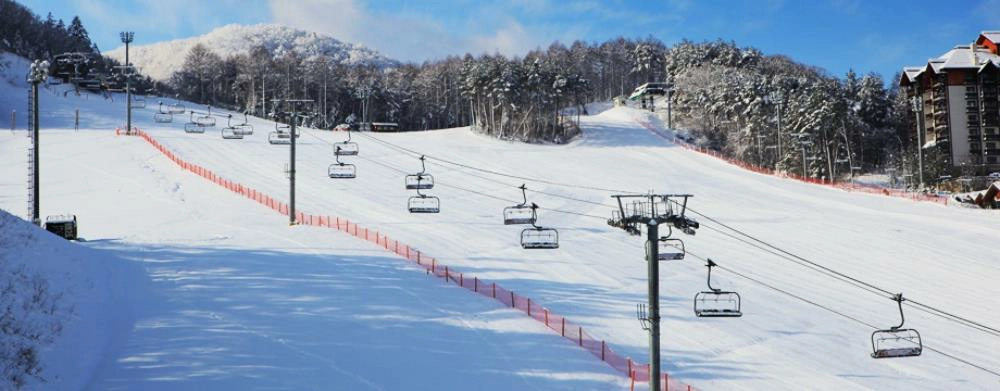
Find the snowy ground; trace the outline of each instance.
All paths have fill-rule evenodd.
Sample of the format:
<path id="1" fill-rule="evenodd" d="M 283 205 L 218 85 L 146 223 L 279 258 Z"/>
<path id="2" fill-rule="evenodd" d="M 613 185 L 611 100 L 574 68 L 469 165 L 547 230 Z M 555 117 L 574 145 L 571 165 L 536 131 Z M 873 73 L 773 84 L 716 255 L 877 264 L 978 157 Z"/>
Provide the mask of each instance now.
<path id="1" fill-rule="evenodd" d="M 748 172 L 675 146 L 643 129 L 636 120 L 658 122 L 637 109 L 613 108 L 583 119 L 584 136 L 567 146 L 535 146 L 497 141 L 459 129 L 374 137 L 431 156 L 428 168 L 439 184 L 427 193 L 442 197 L 440 215 L 408 215 L 402 175 L 420 170 L 415 156 L 358 134 L 361 155 L 344 160 L 358 165 L 358 179 L 337 182 L 326 177 L 327 165 L 333 162 L 331 142 L 343 140 L 344 134 L 306 130 L 299 146 L 299 208 L 310 213 L 338 215 L 387 233 L 461 269 L 498 282 L 576 321 L 626 355 L 643 360 L 647 338 L 634 318 L 634 305 L 644 299 L 645 281 L 642 240 L 607 226 L 611 193 L 498 176 L 442 163 L 437 158 L 531 178 L 623 190 L 694 193 L 690 207 L 790 252 L 907 297 L 989 325 L 1000 325 L 1000 313 L 984 310 L 999 293 L 1000 261 L 994 256 L 1000 231 L 997 213 L 846 192 Z M 139 320 L 124 355 L 108 363 L 95 385 L 127 387 L 140 379 L 169 388 L 183 381 L 242 386 L 255 374 L 285 381 L 275 387 L 309 388 L 320 374 L 350 382 L 334 366 L 389 388 L 432 381 L 441 388 L 464 388 L 444 381 L 470 381 L 474 375 L 442 376 L 441 366 L 449 373 L 497 373 L 499 378 L 475 383 L 509 390 L 530 378 L 538 388 L 613 388 L 613 374 L 592 358 L 528 322 L 519 323 L 518 316 L 419 275 L 364 244 L 307 227 L 283 228 L 284 219 L 179 171 L 139 139 L 110 136 L 123 110 L 118 105 L 52 97 L 46 126 L 65 127 L 74 105 L 86 109 L 86 127 L 105 131 L 58 132 L 49 136 L 50 153 L 67 155 L 49 160 L 49 169 L 86 190 L 51 183 L 42 208 L 82 213 L 82 236 L 117 240 L 93 244 L 144 261 L 164 299 L 154 315 Z M 724 271 L 713 274 L 715 286 L 742 293 L 745 316 L 738 319 L 698 319 L 691 312 L 691 296 L 706 288 L 703 263 L 691 257 L 662 267 L 664 365 L 670 374 L 704 389 L 994 389 L 1000 387 L 1000 377 L 928 350 L 919 358 L 877 361 L 869 358 L 871 328 Z M 866 323 L 886 327 L 899 323 L 892 301 L 734 239 L 720 224 L 703 219 L 698 236 L 685 238 L 689 252 Z M 180 122 L 167 126 L 151 123 L 151 110 L 136 110 L 136 123 L 185 159 L 280 198 L 288 191 L 283 169 L 288 147 L 267 145 L 265 138 L 274 125 L 256 120 L 254 135 L 243 140 L 222 140 L 217 130 L 199 136 L 182 133 Z M 926 345 L 1000 373 L 1000 338 L 906 306 L 907 326 L 920 329 Z M 538 222 L 560 229 L 561 248 L 553 251 L 525 251 L 517 245 L 518 228 L 502 226 L 499 210 L 521 200 L 516 185 L 528 184 L 530 200 L 543 206 Z M 407 352 L 391 341 L 374 345 L 397 347 L 383 356 L 368 345 L 344 346 L 365 339 L 331 332 L 343 318 L 385 317 L 401 311 L 392 321 L 412 325 L 418 351 Z M 22 211 L 23 134 L 0 136 L 4 184 L 0 208 Z M 363 273 L 397 294 L 374 295 L 387 301 L 367 308 L 369 296 L 344 287 L 365 284 L 329 274 L 341 268 Z M 421 360 L 427 368 L 406 370 L 407 380 L 392 384 L 387 374 L 441 347 L 445 358 Z M 378 363 L 356 369 L 330 345 Z M 356 321 L 367 337 L 386 335 L 382 325 Z M 440 341 L 452 337 L 477 345 L 478 353 Z M 412 300 L 401 289 L 416 289 L 434 305 Z M 505 352 L 485 362 L 475 361 L 492 347 Z M 322 324 L 285 320 L 298 313 L 303 319 L 320 318 Z M 559 381 L 586 372 L 586 384 Z M 384 365 L 390 354 L 406 358 Z M 87 203 L 71 202 L 84 193 Z M 528 336 L 538 341 L 513 344 Z M 346 315 L 327 306 L 352 310 Z M 166 342 L 175 335 L 183 344 Z"/>
<path id="2" fill-rule="evenodd" d="M 120 389 L 408 389 L 624 389 L 627 381 L 595 358 L 522 314 L 437 280 L 382 249 L 328 229 L 287 226 L 287 219 L 181 170 L 138 138 L 116 137 L 106 129 L 48 130 L 43 138 L 43 214 L 71 212 L 79 216 L 84 245 L 132 261 L 118 268 L 140 265 L 148 272 L 153 297 L 143 299 L 131 331 L 119 329 L 67 333 L 48 350 L 48 383 L 31 385 L 31 389 Z M 0 208 L 23 216 L 26 141 L 22 131 L 15 134 L 0 131 Z M 45 97 L 51 107 L 79 105 L 88 110 L 103 110 L 108 117 L 114 108 L 101 100 Z M 120 316 L 124 312 L 108 300 L 97 297 L 94 304 L 105 308 L 79 308 L 88 317 Z M 87 337 L 113 336 L 118 347 L 104 354 L 84 343 Z M 74 359 L 83 373 L 71 373 L 61 358 Z M 110 289 L 125 283 L 110 279 L 95 282 Z M 49 125 L 65 118 L 47 115 Z M 51 279 L 66 278 L 53 272 Z"/>

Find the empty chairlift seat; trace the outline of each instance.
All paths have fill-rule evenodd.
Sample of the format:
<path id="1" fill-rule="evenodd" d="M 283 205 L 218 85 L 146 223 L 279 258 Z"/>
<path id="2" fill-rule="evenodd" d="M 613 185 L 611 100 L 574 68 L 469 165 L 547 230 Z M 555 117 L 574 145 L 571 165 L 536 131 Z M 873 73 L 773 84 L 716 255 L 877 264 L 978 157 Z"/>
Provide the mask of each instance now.
<path id="1" fill-rule="evenodd" d="M 158 113 L 154 113 L 153 118 L 156 123 L 171 123 L 173 118 L 173 115 L 168 112 L 164 113 L 160 112 L 156 112 Z"/>
<path id="2" fill-rule="evenodd" d="M 528 205 L 516 205 L 514 206 L 507 207 L 503 209 L 504 223 L 506 225 L 527 225 L 535 223 L 535 217 Z"/>
<path id="3" fill-rule="evenodd" d="M 222 129 L 221 135 L 223 139 L 242 139 L 243 135 L 237 132 L 236 128 L 227 126 Z"/>
<path id="4" fill-rule="evenodd" d="M 357 143 L 351 141 L 351 133 L 348 128 L 347 133 L 348 137 L 346 141 L 334 143 L 335 155 L 344 156 L 351 156 L 358 155 L 359 151 L 359 147 Z"/>
<path id="5" fill-rule="evenodd" d="M 77 240 L 77 219 L 75 215 L 56 215 L 58 216 L 47 216 L 44 228 L 48 231 L 61 237 L 68 240 Z"/>
<path id="6" fill-rule="evenodd" d="M 280 133 L 275 131 L 268 134 L 268 142 L 271 144 L 290 144 L 291 142 L 290 138 L 289 138 L 287 133 Z"/>
<path id="7" fill-rule="evenodd" d="M 660 261 L 665 261 L 684 260 L 686 252 L 683 241 L 679 239 L 672 239 L 662 238 L 656 243 L 657 247 L 657 259 Z M 649 254 L 647 252 L 647 259 L 649 258 Z"/>
<path id="8" fill-rule="evenodd" d="M 184 105 L 179 103 L 180 102 L 176 102 L 169 107 L 169 113 L 174 114 L 183 114 L 186 110 L 186 109 Z"/>
<path id="9" fill-rule="evenodd" d="M 414 175 L 407 175 L 405 178 L 405 188 L 409 190 L 415 190 L 419 189 L 423 190 L 432 189 L 434 186 L 434 179 L 432 175 L 428 174 L 416 174 Z"/>
<path id="10" fill-rule="evenodd" d="M 522 230 L 520 238 L 521 245 L 523 249 L 557 249 L 559 246 L 558 231 L 554 229 L 535 226 Z"/>
<path id="11" fill-rule="evenodd" d="M 522 190 L 523 203 L 503 208 L 504 225 L 523 225 L 534 224 L 536 220 L 536 216 L 535 212 L 527 202 L 526 197 L 526 186 L 523 184 L 518 188 Z"/>
<path id="12" fill-rule="evenodd" d="M 918 331 L 914 329 L 907 329 L 903 328 L 905 321 L 901 303 L 904 300 L 901 293 L 892 297 L 893 300 L 897 302 L 901 320 L 900 324 L 887 329 L 877 330 L 871 334 L 871 341 L 873 350 L 871 356 L 876 359 L 881 358 L 891 358 L 919 356 L 922 352 L 922 340 Z"/>
<path id="13" fill-rule="evenodd" d="M 694 298 L 694 312 L 699 317 L 738 317 L 742 316 L 741 307 L 741 298 L 739 294 L 735 292 L 721 290 L 711 286 L 711 271 L 713 267 L 718 266 L 709 258 L 707 262 L 708 272 L 707 283 L 709 290 L 697 293 Z"/>
<path id="14" fill-rule="evenodd" d="M 421 194 L 416 195 L 418 196 L 413 196 L 408 199 L 407 207 L 410 213 L 440 213 L 440 201 L 438 197 Z"/>
<path id="15" fill-rule="evenodd" d="M 350 179 L 356 177 L 356 166 L 352 164 L 342 163 L 333 163 L 328 168 L 328 177 L 335 179 Z"/>

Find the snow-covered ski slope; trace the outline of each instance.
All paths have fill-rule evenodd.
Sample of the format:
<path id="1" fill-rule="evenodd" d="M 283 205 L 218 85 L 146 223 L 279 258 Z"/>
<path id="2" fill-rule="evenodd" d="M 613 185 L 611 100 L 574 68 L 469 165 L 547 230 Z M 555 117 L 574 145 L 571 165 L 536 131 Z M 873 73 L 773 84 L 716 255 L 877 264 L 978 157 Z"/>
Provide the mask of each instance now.
<path id="1" fill-rule="evenodd" d="M 996 329 L 1000 316 L 990 305 L 1000 296 L 1000 262 L 995 255 L 1000 226 L 997 214 L 842 191 L 747 172 L 706 156 L 679 148 L 642 128 L 636 120 L 653 121 L 646 113 L 628 108 L 614 108 L 583 119 L 584 136 L 566 146 L 527 145 L 494 140 L 462 129 L 400 134 L 354 134 L 361 155 L 341 159 L 359 166 L 357 180 L 327 179 L 327 166 L 334 161 L 332 142 L 344 140 L 345 134 L 305 130 L 298 146 L 298 209 L 311 213 L 340 216 L 387 233 L 454 267 L 497 282 L 572 319 L 625 355 L 644 361 L 647 338 L 635 318 L 635 304 L 644 300 L 646 275 L 641 239 L 605 225 L 611 213 L 611 193 L 591 188 L 694 194 L 689 206 L 719 222 L 700 217 L 702 227 L 696 237 L 683 237 L 691 254 L 687 260 L 662 264 L 664 366 L 670 374 L 704 389 L 994 389 L 1000 386 L 1000 364 L 1000 337 L 906 305 L 906 325 L 920 330 L 926 345 L 955 357 L 928 350 L 919 358 L 876 360 L 869 358 L 871 325 L 887 327 L 899 324 L 897 309 L 886 293 L 876 294 L 780 255 L 744 243 L 750 240 L 724 228 L 721 222 L 814 263 Z M 181 122 L 166 126 L 152 123 L 152 109 L 135 111 L 137 125 L 187 160 L 275 196 L 285 196 L 288 187 L 283 170 L 289 147 L 266 144 L 274 123 L 254 120 L 255 134 L 243 140 L 222 140 L 217 129 L 201 135 L 184 134 Z M 558 250 L 522 250 L 518 244 L 519 227 L 502 226 L 501 208 L 520 202 L 519 184 L 527 183 L 529 201 L 540 204 L 539 224 L 559 228 L 561 242 Z M 704 263 L 693 256 L 710 257 L 724 267 L 770 285 L 764 286 L 722 269 L 713 274 L 713 285 L 742 293 L 744 317 L 736 319 L 698 319 L 691 312 L 693 294 L 706 289 Z M 440 196 L 442 212 L 433 216 L 407 214 L 403 175 L 420 170 L 418 157 L 391 144 L 429 156 L 428 169 L 439 185 L 425 193 Z M 137 154 L 139 139 L 116 138 L 105 133 L 72 139 L 84 148 L 89 140 L 101 138 L 128 154 Z M 121 110 L 94 105 L 95 123 L 120 123 Z M 441 159 L 471 167 L 546 181 L 523 180 L 444 163 Z M 217 212 L 208 206 L 200 215 L 207 219 Z M 214 198 L 229 200 L 237 197 L 220 191 Z M 248 205 L 245 214 L 261 213 L 257 205 Z M 546 182 L 581 185 L 571 188 Z M 259 225 L 250 219 L 240 225 Z M 979 365 L 980 370 L 955 358 Z"/>
<path id="2" fill-rule="evenodd" d="M 299 389 L 392 390 L 396 389 L 573 390 L 625 389 L 628 381 L 589 354 L 519 313 L 440 281 L 376 246 L 327 229 L 287 225 L 287 219 L 184 171 L 139 138 L 114 136 L 102 121 L 78 131 L 59 129 L 72 125 L 72 115 L 57 114 L 79 108 L 85 113 L 97 113 L 110 124 L 118 121 L 119 107 L 98 98 L 61 98 L 47 92 L 43 95 L 42 214 L 76 213 L 85 242 L 72 245 L 43 232 L 44 241 L 23 241 L 20 234 L 0 243 L 4 255 L 28 254 L 45 259 L 22 262 L 50 265 L 72 264 L 75 269 L 47 273 L 55 287 L 83 285 L 86 289 L 56 291 L 76 295 L 64 304 L 77 306 L 63 336 L 43 353 L 44 381 L 31 383 L 27 389 L 164 390 L 189 389 Z M 22 130 L 15 133 L 0 131 L 0 209 L 23 216 L 26 139 Z M 56 243 L 64 247 L 91 247 L 135 263 L 110 267 L 113 262 L 92 256 L 80 260 L 43 247 Z M 87 290 L 127 292 L 134 305 L 89 294 Z M 97 322 L 129 315 L 125 328 L 103 326 Z M 141 282 L 153 294 L 136 297 L 129 281 Z M 21 90 L 7 89 L 1 99 L 22 98 Z M 142 265 L 150 276 L 122 275 Z M 113 340 L 110 351 L 102 346 Z"/>

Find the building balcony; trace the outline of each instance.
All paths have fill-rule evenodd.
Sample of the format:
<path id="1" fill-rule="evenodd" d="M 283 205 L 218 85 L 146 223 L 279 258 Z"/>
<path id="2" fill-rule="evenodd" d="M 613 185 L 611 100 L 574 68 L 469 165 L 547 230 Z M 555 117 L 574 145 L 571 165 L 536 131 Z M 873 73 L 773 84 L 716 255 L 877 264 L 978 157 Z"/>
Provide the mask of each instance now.
<path id="1" fill-rule="evenodd" d="M 932 100 L 934 103 L 947 101 L 946 100 L 946 96 L 942 95 L 937 95 L 933 97 Z"/>
<path id="2" fill-rule="evenodd" d="M 975 134 L 970 134 L 968 137 L 968 141 L 973 142 L 977 142 L 981 141 L 980 136 L 981 135 Z"/>
<path id="3" fill-rule="evenodd" d="M 992 156 L 996 156 L 1000 155 L 1000 148 L 989 148 L 985 149 L 985 154 L 988 155 Z"/>
<path id="4" fill-rule="evenodd" d="M 981 137 L 987 141 L 1000 141 L 1000 134 L 987 134 Z"/>

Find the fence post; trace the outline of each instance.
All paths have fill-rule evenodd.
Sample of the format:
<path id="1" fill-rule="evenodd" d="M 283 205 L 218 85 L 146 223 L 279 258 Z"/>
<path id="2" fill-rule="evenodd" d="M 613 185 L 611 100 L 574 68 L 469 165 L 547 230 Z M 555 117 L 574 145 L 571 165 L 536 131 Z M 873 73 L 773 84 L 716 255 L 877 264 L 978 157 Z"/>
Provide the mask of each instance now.
<path id="1" fill-rule="evenodd" d="M 478 293 L 478 278 L 476 275 L 474 278 L 474 292 Z"/>
<path id="2" fill-rule="evenodd" d="M 447 283 L 449 280 L 449 269 L 447 265 L 445 267 L 445 277 Z"/>
<path id="3" fill-rule="evenodd" d="M 432 258 L 432 266 L 431 270 L 433 274 L 434 273 L 436 272 L 436 259 L 434 258 Z"/>
<path id="4" fill-rule="evenodd" d="M 548 310 L 546 309 L 544 309 L 544 322 L 547 328 L 549 325 L 549 317 Z"/>
<path id="5" fill-rule="evenodd" d="M 512 290 L 510 293 L 512 304 L 512 308 L 516 308 L 515 294 Z"/>
<path id="6" fill-rule="evenodd" d="M 492 283 L 492 296 L 495 300 L 496 299 L 496 282 Z"/>
<path id="7" fill-rule="evenodd" d="M 529 298 L 527 298 L 527 314 L 530 318 L 531 314 L 531 299 Z"/>
<path id="8" fill-rule="evenodd" d="M 561 336 L 564 337 L 565 337 L 565 326 L 566 321 L 564 316 L 561 321 Z"/>
<path id="9" fill-rule="evenodd" d="M 583 347 L 582 340 L 582 326 L 578 326 L 578 332 L 579 346 Z"/>
<path id="10" fill-rule="evenodd" d="M 605 361 L 605 355 L 606 343 L 603 339 L 601 342 L 602 343 L 601 348 L 601 360 L 604 361 Z"/>
<path id="11" fill-rule="evenodd" d="M 421 255 L 419 251 L 416 252 L 417 264 L 420 265 L 421 265 L 421 259 L 420 255 Z"/>

